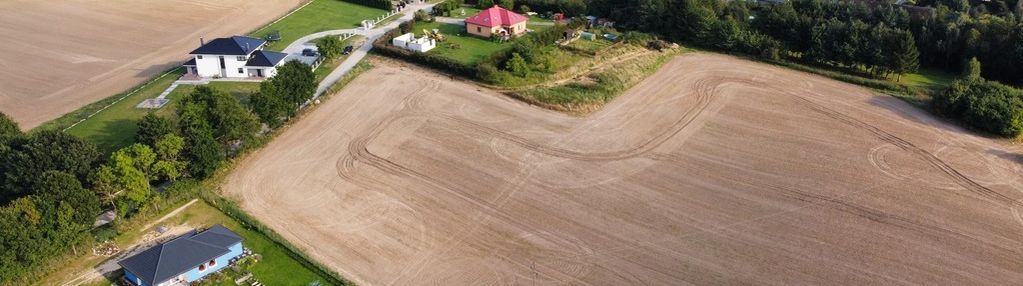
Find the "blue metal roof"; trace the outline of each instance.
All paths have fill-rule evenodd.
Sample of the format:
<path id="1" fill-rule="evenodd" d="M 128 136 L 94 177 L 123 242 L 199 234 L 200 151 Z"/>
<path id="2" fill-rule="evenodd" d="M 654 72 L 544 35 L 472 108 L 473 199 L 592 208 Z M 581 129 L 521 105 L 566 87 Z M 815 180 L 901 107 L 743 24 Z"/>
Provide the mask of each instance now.
<path id="1" fill-rule="evenodd" d="M 267 67 L 271 67 L 275 66 L 282 61 L 287 57 L 287 53 L 282 53 L 266 51 L 261 50 L 254 53 L 251 58 L 247 61 L 246 66 Z"/>
<path id="2" fill-rule="evenodd" d="M 191 232 L 173 239 L 167 242 L 153 247 L 118 262 L 123 268 L 131 272 L 148 285 L 156 285 L 188 271 L 208 261 L 230 252 L 229 248 L 242 241 L 242 238 L 228 229 L 219 224 L 201 232 Z"/>
<path id="3" fill-rule="evenodd" d="M 225 55 L 249 55 L 251 52 L 257 50 L 267 42 L 261 39 L 242 36 L 234 36 L 229 38 L 217 38 L 206 43 L 197 49 L 192 51 L 190 54 Z"/>

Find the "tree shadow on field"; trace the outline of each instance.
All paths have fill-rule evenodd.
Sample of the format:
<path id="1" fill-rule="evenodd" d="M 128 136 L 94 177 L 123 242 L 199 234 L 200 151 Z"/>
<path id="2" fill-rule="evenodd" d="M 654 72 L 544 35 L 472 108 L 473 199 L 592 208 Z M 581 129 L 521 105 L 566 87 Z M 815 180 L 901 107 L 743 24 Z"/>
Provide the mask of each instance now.
<path id="1" fill-rule="evenodd" d="M 187 60 L 182 60 L 180 61 L 169 61 L 165 63 L 151 65 L 148 67 L 140 69 L 133 69 L 138 72 L 134 76 L 149 79 L 159 75 L 174 68 L 182 66 Z"/>
<path id="2" fill-rule="evenodd" d="M 876 93 L 869 101 L 871 105 L 886 109 L 891 111 L 895 114 L 908 121 L 954 133 L 991 139 L 1003 139 L 1003 137 L 973 129 L 966 126 L 959 122 L 942 117 L 932 112 L 928 106 L 918 106 L 906 102 L 893 96 Z"/>
<path id="3" fill-rule="evenodd" d="M 1002 150 L 993 149 L 987 151 L 987 152 L 996 156 L 1003 159 L 1016 163 L 1016 164 L 1023 165 L 1023 153 L 1020 154 L 1009 152 Z"/>

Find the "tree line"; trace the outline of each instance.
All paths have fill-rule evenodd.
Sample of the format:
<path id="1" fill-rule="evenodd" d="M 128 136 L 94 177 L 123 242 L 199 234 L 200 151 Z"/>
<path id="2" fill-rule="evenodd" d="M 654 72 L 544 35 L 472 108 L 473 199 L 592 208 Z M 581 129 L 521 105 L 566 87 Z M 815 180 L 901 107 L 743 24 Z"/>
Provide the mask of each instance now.
<path id="1" fill-rule="evenodd" d="M 593 15 L 612 19 L 622 28 L 659 34 L 669 40 L 690 43 L 725 51 L 743 53 L 771 58 L 776 56 L 786 59 L 865 70 L 867 76 L 882 77 L 913 71 L 915 61 L 917 66 L 940 69 L 957 74 L 970 59 L 975 57 L 983 64 L 983 77 L 1014 85 L 1023 85 L 1023 35 L 1023 3 L 998 0 L 971 5 L 966 0 L 935 0 L 919 1 L 918 5 L 928 5 L 934 8 L 888 4 L 845 1 L 797 0 L 773 4 L 760 4 L 746 1 L 699 0 L 517 0 L 514 5 L 528 5 L 534 11 L 563 12 L 570 16 Z"/>
<path id="2" fill-rule="evenodd" d="M 959 80 L 946 90 L 933 96 L 932 107 L 939 113 L 959 120 L 977 129 L 1005 136 L 1019 136 L 1023 112 L 1020 92 L 1010 85 L 1023 85 L 1023 24 L 1018 20 L 1023 14 L 1023 5 L 999 0 L 972 4 L 964 0 L 921 0 L 919 5 L 931 5 L 935 8 L 877 3 L 867 6 L 866 2 L 807 0 L 797 0 L 765 4 L 743 1 L 695 0 L 517 0 L 519 4 L 527 3 L 535 10 L 546 9 L 578 15 L 586 13 L 615 20 L 620 28 L 654 33 L 673 41 L 679 41 L 731 53 L 740 53 L 773 60 L 786 60 L 823 66 L 866 77 L 900 80 L 902 74 L 911 73 L 924 66 L 953 73 L 972 68 L 975 75 Z M 1020 9 L 1007 9 L 1013 3 Z"/>
<path id="3" fill-rule="evenodd" d="M 14 121 L 0 112 L 0 234 L 0 284 L 15 281 L 31 274 L 38 274 L 39 269 L 80 246 L 89 246 L 100 230 L 92 227 L 101 210 L 114 210 L 120 220 L 148 211 L 168 195 L 156 190 L 155 186 L 173 188 L 181 179 L 200 180 L 212 177 L 225 161 L 256 145 L 261 129 L 278 127 L 295 113 L 301 104 L 309 100 L 315 91 L 315 79 L 309 66 L 293 60 L 279 68 L 278 75 L 262 83 L 258 94 L 253 95 L 248 105 L 231 95 L 207 86 L 199 85 L 178 103 L 174 118 L 164 117 L 151 113 L 139 120 L 135 143 L 104 156 L 93 143 L 61 131 L 46 130 L 30 133 L 22 132 Z"/>

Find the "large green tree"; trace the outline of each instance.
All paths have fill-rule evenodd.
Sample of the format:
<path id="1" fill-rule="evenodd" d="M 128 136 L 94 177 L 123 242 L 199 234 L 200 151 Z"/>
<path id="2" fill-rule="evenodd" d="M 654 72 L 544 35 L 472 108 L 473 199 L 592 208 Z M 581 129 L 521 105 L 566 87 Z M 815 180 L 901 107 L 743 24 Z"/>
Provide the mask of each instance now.
<path id="1" fill-rule="evenodd" d="M 155 142 L 164 136 L 168 134 L 174 133 L 175 128 L 173 122 L 169 119 L 159 116 L 152 112 L 145 115 L 137 124 L 138 125 L 137 138 L 137 142 L 154 147 Z"/>
<path id="2" fill-rule="evenodd" d="M 0 148 L 0 202 L 6 202 L 31 193 L 30 186 L 34 186 L 45 171 L 60 171 L 72 175 L 81 181 L 87 178 L 99 157 L 99 153 L 94 144 L 63 132 L 47 130 L 35 133 L 27 137 L 17 137 L 8 141 L 6 148 Z"/>
<path id="3" fill-rule="evenodd" d="M 19 128 L 17 123 L 11 118 L 7 115 L 1 112 L 0 113 L 0 137 L 9 136 L 21 135 L 21 132 Z"/>
<path id="4" fill-rule="evenodd" d="M 907 31 L 901 31 L 896 33 L 892 49 L 893 53 L 893 71 L 897 73 L 898 75 L 897 81 L 901 81 L 901 74 L 916 72 L 919 67 L 919 55 L 913 35 Z"/>
<path id="5" fill-rule="evenodd" d="M 207 86 L 197 86 L 195 90 L 182 100 L 181 107 L 178 111 L 182 129 L 189 129 L 198 124 L 208 126 L 213 134 L 215 141 L 225 144 L 238 141 L 245 143 L 253 137 L 258 128 L 258 122 L 255 116 L 248 112 L 237 99 L 225 93 Z"/>
<path id="6" fill-rule="evenodd" d="M 185 149 L 185 139 L 179 136 L 173 134 L 169 134 L 156 142 L 156 150 L 157 160 L 152 167 L 152 176 L 158 179 L 173 181 L 180 177 L 187 167 L 187 163 L 179 160 L 180 154 Z"/>
<path id="7" fill-rule="evenodd" d="M 187 144 L 186 153 L 189 162 L 188 169 L 190 174 L 194 177 L 199 179 L 203 179 L 212 175 L 220 165 L 224 158 L 224 155 L 216 142 L 211 131 L 208 126 L 197 125 L 191 128 L 185 132 Z"/>
<path id="8" fill-rule="evenodd" d="M 58 204 L 64 204 L 71 208 L 73 211 L 69 221 L 62 224 L 72 224 L 80 226 L 91 226 L 97 215 L 101 212 L 99 199 L 93 192 L 82 187 L 81 183 L 73 175 L 58 171 L 48 171 L 42 174 L 40 182 L 35 188 L 40 200 L 51 203 Z"/>

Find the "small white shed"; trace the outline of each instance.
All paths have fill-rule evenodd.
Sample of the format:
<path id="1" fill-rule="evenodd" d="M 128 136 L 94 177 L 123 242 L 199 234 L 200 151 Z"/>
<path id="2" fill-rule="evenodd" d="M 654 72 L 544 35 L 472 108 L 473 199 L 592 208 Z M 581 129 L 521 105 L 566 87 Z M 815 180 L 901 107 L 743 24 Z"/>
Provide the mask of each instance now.
<path id="1" fill-rule="evenodd" d="M 402 48 L 418 52 L 426 52 L 436 47 L 436 40 L 428 37 L 424 35 L 423 37 L 419 38 L 415 38 L 414 33 L 408 33 L 397 37 L 392 40 L 392 45 Z"/>

